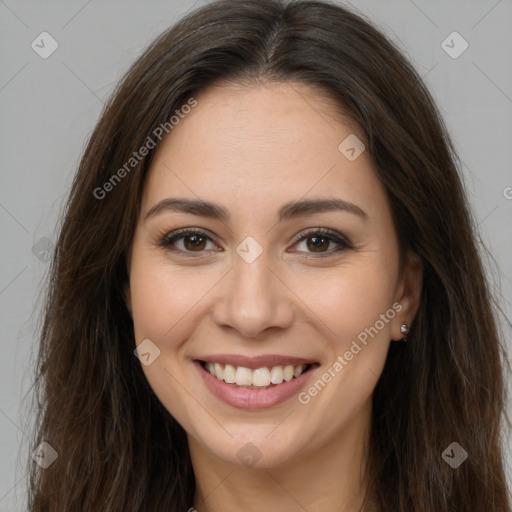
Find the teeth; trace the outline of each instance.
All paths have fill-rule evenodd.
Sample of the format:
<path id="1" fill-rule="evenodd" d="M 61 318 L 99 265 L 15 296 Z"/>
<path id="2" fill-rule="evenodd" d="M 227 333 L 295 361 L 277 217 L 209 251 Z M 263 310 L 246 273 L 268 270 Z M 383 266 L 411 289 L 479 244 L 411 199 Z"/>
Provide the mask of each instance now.
<path id="1" fill-rule="evenodd" d="M 284 367 L 283 377 L 286 382 L 291 381 L 294 376 L 294 369 L 293 365 L 288 365 Z"/>
<path id="2" fill-rule="evenodd" d="M 253 372 L 249 369 L 244 367 L 237 367 L 235 377 L 235 381 L 237 385 L 252 385 L 253 376 Z"/>
<path id="3" fill-rule="evenodd" d="M 219 380 L 223 380 L 223 372 L 222 367 L 219 363 L 215 363 L 215 372 L 216 376 Z"/>
<path id="4" fill-rule="evenodd" d="M 227 383 L 235 383 L 236 379 L 235 375 L 236 369 L 231 365 L 226 365 L 224 369 L 223 378 L 224 376 L 224 381 Z"/>
<path id="5" fill-rule="evenodd" d="M 252 373 L 252 385 L 260 387 L 269 386 L 271 382 L 270 376 L 270 372 L 268 368 L 263 367 L 255 370 Z"/>
<path id="6" fill-rule="evenodd" d="M 273 367 L 270 373 L 270 379 L 272 384 L 279 384 L 283 382 L 283 367 L 281 366 L 276 366 L 274 367 Z"/>
<path id="7" fill-rule="evenodd" d="M 271 368 L 264 367 L 254 370 L 244 367 L 235 367 L 229 364 L 225 365 L 218 363 L 212 363 L 208 362 L 205 366 L 206 370 L 213 376 L 220 380 L 224 380 L 226 383 L 233 384 L 244 387 L 257 387 L 264 388 L 268 387 L 272 384 L 275 385 L 280 384 L 284 381 L 288 382 L 304 373 L 306 366 L 302 365 L 295 366 L 291 365 L 281 366 L 275 366 Z"/>

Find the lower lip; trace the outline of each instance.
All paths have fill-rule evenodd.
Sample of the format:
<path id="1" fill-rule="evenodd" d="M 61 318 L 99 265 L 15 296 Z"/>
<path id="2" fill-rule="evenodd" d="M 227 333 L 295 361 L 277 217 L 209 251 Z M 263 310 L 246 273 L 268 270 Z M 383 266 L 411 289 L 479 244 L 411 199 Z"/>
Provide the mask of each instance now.
<path id="1" fill-rule="evenodd" d="M 291 380 L 267 389 L 258 390 L 254 389 L 238 388 L 214 377 L 196 360 L 194 363 L 198 369 L 207 387 L 218 399 L 231 406 L 242 409 L 249 409 L 253 410 L 271 407 L 280 404 L 299 392 L 309 378 L 315 371 L 317 367 L 311 368 L 300 376 Z"/>

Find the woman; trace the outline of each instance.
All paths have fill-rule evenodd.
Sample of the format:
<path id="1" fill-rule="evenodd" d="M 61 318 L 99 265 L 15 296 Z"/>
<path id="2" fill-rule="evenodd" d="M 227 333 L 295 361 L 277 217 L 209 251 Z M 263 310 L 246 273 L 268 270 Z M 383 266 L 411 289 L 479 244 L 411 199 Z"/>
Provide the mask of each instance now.
<path id="1" fill-rule="evenodd" d="M 126 74 L 103 113 L 91 137 L 74 180 L 54 258 L 41 341 L 36 382 L 40 407 L 34 447 L 47 442 L 59 456 L 45 470 L 34 463 L 30 483 L 31 511 L 158 511 L 309 510 L 421 512 L 510 510 L 501 443 L 504 403 L 504 346 L 498 335 L 490 295 L 476 248 L 474 227 L 457 170 L 455 152 L 432 98 L 410 64 L 386 38 L 367 21 L 341 7 L 323 2 L 235 1 L 216 1 L 194 12 L 158 38 Z"/>

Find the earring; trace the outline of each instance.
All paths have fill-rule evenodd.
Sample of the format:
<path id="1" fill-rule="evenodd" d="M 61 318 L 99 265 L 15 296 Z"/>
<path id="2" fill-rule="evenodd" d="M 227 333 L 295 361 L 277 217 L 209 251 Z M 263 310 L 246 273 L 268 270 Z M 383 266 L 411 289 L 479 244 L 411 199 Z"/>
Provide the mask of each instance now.
<path id="1" fill-rule="evenodd" d="M 400 331 L 404 334 L 404 338 L 403 336 L 402 341 L 406 342 L 407 340 L 407 334 L 409 333 L 410 329 L 410 327 L 405 323 L 403 323 L 400 328 Z"/>

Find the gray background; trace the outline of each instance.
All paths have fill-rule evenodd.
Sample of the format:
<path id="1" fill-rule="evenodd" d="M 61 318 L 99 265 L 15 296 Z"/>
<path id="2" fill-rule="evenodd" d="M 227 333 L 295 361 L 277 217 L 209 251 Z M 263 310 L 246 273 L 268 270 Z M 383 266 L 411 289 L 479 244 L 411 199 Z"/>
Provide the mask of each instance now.
<path id="1" fill-rule="evenodd" d="M 0 369 L 0 512 L 24 510 L 26 465 L 21 457 L 32 450 L 25 430 L 21 400 L 31 382 L 31 355 L 37 347 L 36 331 L 42 280 L 47 269 L 44 250 L 55 239 L 57 218 L 87 139 L 107 98 L 117 81 L 146 46 L 181 15 L 204 2 L 179 0 L 155 1 L 30 1 L 0 0 L 0 47 L 1 63 L 0 86 L 0 156 L 1 160 L 0 221 L 2 240 L 0 256 L 0 309 L 2 332 Z M 464 165 L 462 170 L 472 205 L 483 239 L 496 261 L 486 262 L 505 315 L 512 319 L 512 233 L 512 161 L 512 1 L 364 0 L 353 4 L 396 41 L 424 78 L 440 107 Z M 45 30 L 58 42 L 58 49 L 49 57 L 43 60 L 30 45 Z M 469 43 L 468 49 L 455 59 L 447 54 L 441 44 L 455 30 Z M 512 332 L 504 328 L 510 349 Z M 512 475 L 509 439 L 508 474 Z M 455 51 L 461 48 L 460 41 L 454 40 L 453 46 Z"/>

